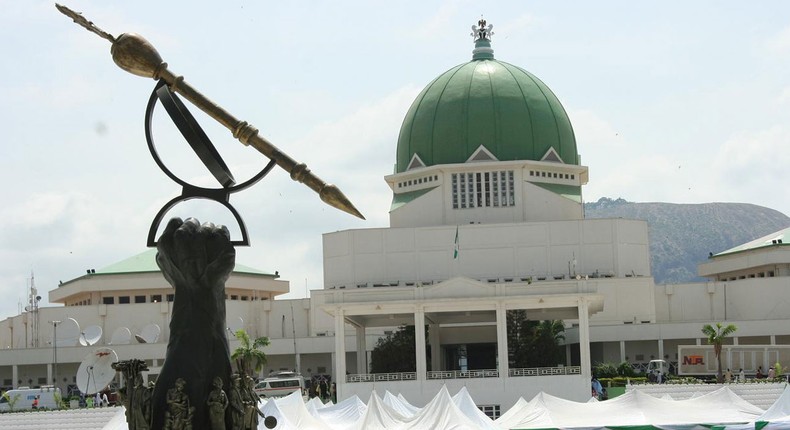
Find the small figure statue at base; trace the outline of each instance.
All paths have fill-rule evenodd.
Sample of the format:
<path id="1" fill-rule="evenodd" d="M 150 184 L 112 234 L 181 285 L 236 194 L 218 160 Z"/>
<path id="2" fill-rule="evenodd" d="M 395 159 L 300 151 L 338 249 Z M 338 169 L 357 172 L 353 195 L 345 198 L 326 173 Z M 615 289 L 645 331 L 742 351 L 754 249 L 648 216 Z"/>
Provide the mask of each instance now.
<path id="1" fill-rule="evenodd" d="M 254 430 L 258 428 L 259 416 L 265 418 L 265 416 L 258 407 L 258 405 L 260 398 L 257 393 L 254 392 L 254 379 L 242 372 L 240 373 L 241 387 L 241 391 L 243 402 L 245 409 L 245 414 L 244 418 L 245 424 L 244 428 Z"/>
<path id="2" fill-rule="evenodd" d="M 214 377 L 213 384 L 214 389 L 210 392 L 207 401 L 209 412 L 209 417 L 212 430 L 225 430 L 225 412 L 229 403 L 228 398 L 222 388 L 223 386 L 223 380 L 219 377 Z"/>
<path id="3" fill-rule="evenodd" d="M 233 373 L 232 386 L 229 396 L 229 403 L 232 420 L 232 430 L 244 430 L 244 421 L 245 411 L 244 402 L 242 394 L 241 382 L 241 378 L 239 374 Z"/>
<path id="4" fill-rule="evenodd" d="M 167 410 L 165 413 L 164 430 L 192 430 L 192 416 L 195 408 L 190 406 L 189 399 L 186 393 L 184 392 L 185 382 L 181 377 L 175 380 L 175 386 L 167 391 Z"/>

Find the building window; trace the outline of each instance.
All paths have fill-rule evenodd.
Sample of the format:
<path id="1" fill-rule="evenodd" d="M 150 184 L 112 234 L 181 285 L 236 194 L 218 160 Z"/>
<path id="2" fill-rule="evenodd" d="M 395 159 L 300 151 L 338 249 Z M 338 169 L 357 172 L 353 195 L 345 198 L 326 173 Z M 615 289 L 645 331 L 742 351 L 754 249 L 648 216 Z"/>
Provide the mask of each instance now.
<path id="1" fill-rule="evenodd" d="M 130 297 L 128 296 L 119 296 L 119 304 L 129 304 L 130 302 Z"/>
<path id="2" fill-rule="evenodd" d="M 238 300 L 238 295 L 231 295 L 231 300 Z"/>
<path id="3" fill-rule="evenodd" d="M 241 301 L 248 301 L 248 296 L 241 296 Z"/>
<path id="4" fill-rule="evenodd" d="M 167 294 L 167 296 L 166 297 L 168 302 L 173 302 L 174 300 L 174 294 Z"/>
<path id="5" fill-rule="evenodd" d="M 157 303 L 162 301 L 162 296 L 160 295 L 151 295 L 151 302 L 153 303 Z"/>
<path id="6" fill-rule="evenodd" d="M 458 173 L 451 174 L 451 199 L 453 209 L 463 209 L 470 208 L 515 206 L 514 171 L 495 171 L 493 172 Z"/>
<path id="7" fill-rule="evenodd" d="M 115 303 L 114 298 L 115 297 L 103 297 L 102 299 L 102 303 L 106 305 L 111 305 Z"/>
<path id="8" fill-rule="evenodd" d="M 501 413 L 500 405 L 479 405 L 478 408 L 486 415 L 493 420 L 495 420 L 500 417 Z"/>
<path id="9" fill-rule="evenodd" d="M 135 296 L 135 303 L 146 303 L 146 296 L 142 295 L 139 295 Z"/>

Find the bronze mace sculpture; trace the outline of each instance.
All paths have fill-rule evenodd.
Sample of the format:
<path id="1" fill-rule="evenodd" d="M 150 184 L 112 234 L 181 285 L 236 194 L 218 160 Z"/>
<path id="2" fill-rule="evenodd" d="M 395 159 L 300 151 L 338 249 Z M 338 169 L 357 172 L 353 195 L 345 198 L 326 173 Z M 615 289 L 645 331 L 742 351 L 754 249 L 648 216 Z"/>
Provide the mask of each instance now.
<path id="1" fill-rule="evenodd" d="M 316 192 L 325 203 L 360 218 L 365 219 L 344 194 L 333 184 L 328 184 L 310 171 L 305 164 L 297 162 L 266 139 L 258 134 L 258 129 L 244 121 L 239 120 L 195 89 L 184 80 L 183 76 L 178 76 L 167 68 L 167 64 L 150 42 L 138 34 L 125 32 L 116 38 L 96 26 L 82 15 L 64 6 L 56 4 L 57 9 L 78 24 L 112 43 L 111 54 L 114 61 L 120 68 L 132 74 L 157 80 L 164 80 L 172 91 L 179 94 L 231 131 L 232 135 L 243 144 L 254 148 L 288 172 L 293 180 L 303 183 Z"/>

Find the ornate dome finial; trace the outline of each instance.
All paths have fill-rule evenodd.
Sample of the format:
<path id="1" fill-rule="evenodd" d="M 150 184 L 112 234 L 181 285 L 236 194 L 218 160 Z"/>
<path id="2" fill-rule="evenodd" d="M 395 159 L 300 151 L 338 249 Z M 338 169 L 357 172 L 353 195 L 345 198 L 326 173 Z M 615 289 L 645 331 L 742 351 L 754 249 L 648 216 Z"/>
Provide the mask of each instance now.
<path id="1" fill-rule="evenodd" d="M 486 23 L 488 22 L 481 16 L 481 17 L 477 25 L 473 25 L 471 34 L 475 43 L 475 47 L 473 51 L 473 60 L 494 60 L 493 50 L 490 43 L 492 34 L 494 34 L 492 30 L 494 25 Z"/>
<path id="2" fill-rule="evenodd" d="M 479 20 L 477 25 L 473 25 L 472 28 L 473 32 L 471 34 L 476 42 L 480 40 L 488 41 L 490 42 L 492 34 L 494 34 L 492 30 L 493 26 L 491 23 L 487 25 L 487 21 L 481 16 L 481 19 Z"/>

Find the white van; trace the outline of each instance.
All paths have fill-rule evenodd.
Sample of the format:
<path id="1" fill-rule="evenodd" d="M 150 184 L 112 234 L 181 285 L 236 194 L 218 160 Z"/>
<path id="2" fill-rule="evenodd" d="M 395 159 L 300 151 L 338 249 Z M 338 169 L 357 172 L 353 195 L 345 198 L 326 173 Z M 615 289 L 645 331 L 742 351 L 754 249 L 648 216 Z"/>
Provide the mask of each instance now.
<path id="1" fill-rule="evenodd" d="M 294 372 L 278 372 L 273 374 L 261 381 L 254 387 L 254 391 L 262 398 L 269 397 L 280 397 L 288 395 L 296 391 L 303 393 L 304 387 L 304 380 L 301 375 Z"/>
<path id="2" fill-rule="evenodd" d="M 38 396 L 38 409 L 58 409 L 58 405 L 55 399 L 55 394 L 62 400 L 60 389 L 52 386 L 41 386 L 43 387 L 33 389 L 26 387 L 19 387 L 16 389 L 9 390 L 0 397 L 0 412 L 6 412 L 11 410 L 9 400 L 14 404 L 13 411 L 31 410 L 36 396 Z"/>

